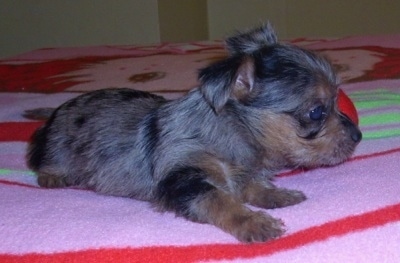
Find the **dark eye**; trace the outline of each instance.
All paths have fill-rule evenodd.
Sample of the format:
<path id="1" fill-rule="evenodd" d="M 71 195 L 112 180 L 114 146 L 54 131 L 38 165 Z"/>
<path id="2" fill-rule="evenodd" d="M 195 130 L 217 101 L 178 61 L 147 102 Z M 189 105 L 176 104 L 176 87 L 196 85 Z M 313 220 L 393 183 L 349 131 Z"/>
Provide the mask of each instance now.
<path id="1" fill-rule="evenodd" d="M 309 115 L 310 119 L 316 121 L 320 120 L 326 115 L 325 110 L 323 106 L 319 106 L 310 111 Z"/>

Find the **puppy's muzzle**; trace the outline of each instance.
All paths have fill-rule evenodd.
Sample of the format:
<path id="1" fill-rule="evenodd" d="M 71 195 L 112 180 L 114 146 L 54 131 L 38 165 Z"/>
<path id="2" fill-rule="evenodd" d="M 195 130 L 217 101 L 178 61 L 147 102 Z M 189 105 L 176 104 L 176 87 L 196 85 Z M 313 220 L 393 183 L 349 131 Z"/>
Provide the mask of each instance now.
<path id="1" fill-rule="evenodd" d="M 349 131 L 350 135 L 351 138 L 354 143 L 358 143 L 360 142 L 362 138 L 362 134 L 358 127 L 346 116 L 345 115 L 341 115 L 341 121 L 345 128 Z"/>

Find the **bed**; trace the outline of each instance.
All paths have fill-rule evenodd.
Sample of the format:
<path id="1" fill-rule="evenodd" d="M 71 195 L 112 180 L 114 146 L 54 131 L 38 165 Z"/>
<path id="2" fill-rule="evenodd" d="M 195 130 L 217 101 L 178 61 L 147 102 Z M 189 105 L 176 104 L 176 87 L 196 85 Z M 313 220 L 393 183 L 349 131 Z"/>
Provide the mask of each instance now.
<path id="1" fill-rule="evenodd" d="M 287 230 L 284 236 L 271 242 L 255 244 L 240 244 L 233 237 L 210 225 L 192 223 L 169 213 L 157 213 L 146 203 L 130 199 L 98 195 L 92 191 L 73 189 L 43 189 L 38 187 L 35 176 L 26 166 L 25 157 L 26 148 L 32 132 L 43 123 L 22 118 L 24 110 L 40 107 L 54 107 L 71 98 L 88 91 L 108 87 L 126 87 L 154 92 L 171 99 L 178 97 L 197 85 L 196 75 L 199 69 L 225 55 L 222 41 L 215 41 L 139 46 L 106 46 L 38 49 L 0 61 L 0 262 L 249 262 L 399 262 L 400 256 L 400 35 L 359 36 L 331 39 L 299 38 L 289 42 L 321 52 L 332 60 L 343 82 L 341 87 L 353 101 L 358 111 L 363 138 L 352 158 L 342 165 L 326 168 L 286 171 L 278 175 L 276 185 L 304 191 L 308 197 L 307 201 L 295 206 L 267 211 L 285 222 Z"/>

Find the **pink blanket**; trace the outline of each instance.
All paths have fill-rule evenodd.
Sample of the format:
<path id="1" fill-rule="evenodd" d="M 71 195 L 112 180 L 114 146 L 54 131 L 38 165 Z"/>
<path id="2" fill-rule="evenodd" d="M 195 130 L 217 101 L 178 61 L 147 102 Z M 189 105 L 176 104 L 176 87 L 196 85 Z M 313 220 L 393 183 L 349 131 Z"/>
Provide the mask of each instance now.
<path id="1" fill-rule="evenodd" d="M 285 222 L 287 233 L 281 238 L 267 243 L 248 245 L 239 243 L 231 236 L 212 226 L 193 223 L 168 213 L 163 214 L 153 211 L 147 203 L 129 199 L 98 195 L 90 191 L 71 189 L 42 189 L 37 186 L 35 176 L 26 166 L 24 157 L 30 134 L 42 123 L 25 120 L 21 115 L 24 110 L 39 107 L 54 107 L 83 92 L 106 87 L 127 87 L 155 92 L 169 98 L 176 98 L 197 85 L 196 74 L 198 69 L 225 55 L 221 42 L 217 41 L 149 46 L 111 46 L 47 49 L 37 50 L 0 61 L 0 262 L 235 262 L 399 262 L 400 256 L 400 35 L 371 37 L 367 36 L 329 40 L 295 39 L 293 43 L 321 51 L 334 62 L 344 83 L 341 87 L 354 101 L 359 114 L 363 140 L 350 160 L 336 167 L 282 172 L 276 180 L 277 185 L 303 191 L 308 197 L 307 201 L 295 206 L 267 211 Z"/>

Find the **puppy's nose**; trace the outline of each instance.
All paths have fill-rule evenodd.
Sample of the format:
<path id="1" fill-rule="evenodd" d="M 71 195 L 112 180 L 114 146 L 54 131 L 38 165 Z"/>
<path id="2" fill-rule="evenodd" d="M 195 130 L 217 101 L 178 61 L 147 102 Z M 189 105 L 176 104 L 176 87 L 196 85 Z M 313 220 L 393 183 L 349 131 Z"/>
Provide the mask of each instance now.
<path id="1" fill-rule="evenodd" d="M 360 142 L 362 138 L 362 134 L 357 127 L 356 129 L 351 132 L 351 139 L 356 143 Z"/>

